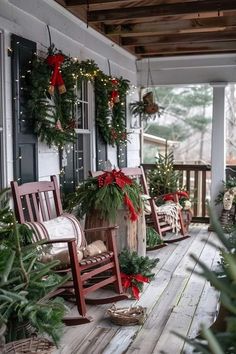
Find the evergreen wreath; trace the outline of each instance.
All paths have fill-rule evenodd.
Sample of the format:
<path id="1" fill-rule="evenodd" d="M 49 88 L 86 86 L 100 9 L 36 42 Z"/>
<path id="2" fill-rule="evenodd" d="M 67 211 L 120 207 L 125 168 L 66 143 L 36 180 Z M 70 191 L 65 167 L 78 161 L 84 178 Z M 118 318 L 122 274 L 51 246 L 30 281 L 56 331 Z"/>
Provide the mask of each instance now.
<path id="1" fill-rule="evenodd" d="M 129 81 L 122 78 L 116 79 L 106 75 L 100 70 L 95 62 L 91 60 L 79 61 L 64 55 L 52 47 L 48 50 L 48 56 L 46 60 L 37 56 L 34 59 L 31 64 L 31 70 L 27 70 L 26 80 L 28 96 L 28 107 L 35 133 L 39 136 L 41 141 L 45 141 L 50 147 L 54 145 L 58 147 L 63 147 L 66 143 L 75 141 L 75 134 L 74 130 L 76 121 L 75 112 L 74 108 L 77 102 L 75 90 L 76 86 L 80 88 L 83 80 L 92 81 L 94 85 L 96 97 L 96 122 L 102 137 L 106 143 L 113 145 L 127 142 L 126 123 L 126 108 L 125 104 L 127 91 L 129 88 Z M 48 57 L 58 55 L 64 58 L 60 64 L 59 72 L 63 80 L 63 85 L 51 88 L 53 72 L 49 62 Z M 113 98 L 113 106 L 109 105 Z"/>
<path id="2" fill-rule="evenodd" d="M 113 90 L 113 86 L 112 82 L 114 79 L 103 74 L 102 77 L 98 76 L 95 81 L 96 108 L 96 121 L 98 125 L 101 135 L 105 142 L 113 146 L 116 144 L 121 144 L 127 142 L 126 121 L 126 94 L 129 89 L 129 81 L 122 78 L 117 79 L 117 90 L 119 94 L 119 100 L 115 102 L 111 107 L 108 103 L 108 98 L 111 97 Z"/>

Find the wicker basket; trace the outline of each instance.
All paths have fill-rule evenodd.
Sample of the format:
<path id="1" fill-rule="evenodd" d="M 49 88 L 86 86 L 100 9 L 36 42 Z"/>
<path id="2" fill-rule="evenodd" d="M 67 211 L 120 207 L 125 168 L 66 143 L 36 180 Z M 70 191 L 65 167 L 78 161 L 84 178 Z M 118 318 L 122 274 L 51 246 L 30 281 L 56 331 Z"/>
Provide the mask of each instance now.
<path id="1" fill-rule="evenodd" d="M 36 337 L 31 337 L 33 338 L 29 338 L 11 342 L 5 345 L 5 353 L 12 354 L 32 354 L 36 353 L 41 354 L 50 354 L 55 347 L 53 343 L 48 340 L 44 338 Z"/>
<path id="2" fill-rule="evenodd" d="M 146 308 L 141 307 L 141 306 L 126 308 L 116 308 L 114 304 L 110 309 L 107 310 L 107 314 L 112 322 L 117 325 L 122 326 L 140 325 L 144 323 L 146 318 Z"/>

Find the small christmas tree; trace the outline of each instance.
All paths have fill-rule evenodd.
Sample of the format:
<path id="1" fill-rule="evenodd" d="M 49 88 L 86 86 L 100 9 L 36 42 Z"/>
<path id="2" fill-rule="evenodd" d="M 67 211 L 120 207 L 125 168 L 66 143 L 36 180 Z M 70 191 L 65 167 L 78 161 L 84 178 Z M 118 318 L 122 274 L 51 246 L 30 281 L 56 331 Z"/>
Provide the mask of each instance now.
<path id="1" fill-rule="evenodd" d="M 150 195 L 153 197 L 157 197 L 169 193 L 176 192 L 178 188 L 179 182 L 179 173 L 174 171 L 173 164 L 174 161 L 173 152 L 167 153 L 167 149 L 164 156 L 160 153 L 156 161 L 156 168 L 148 173 L 148 177 L 150 188 Z"/>

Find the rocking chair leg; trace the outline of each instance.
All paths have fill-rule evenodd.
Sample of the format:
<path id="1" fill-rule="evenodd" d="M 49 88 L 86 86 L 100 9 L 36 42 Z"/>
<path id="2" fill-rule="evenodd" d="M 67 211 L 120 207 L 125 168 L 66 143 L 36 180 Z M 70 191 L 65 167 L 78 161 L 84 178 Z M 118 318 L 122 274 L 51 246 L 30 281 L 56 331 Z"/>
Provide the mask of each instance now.
<path id="1" fill-rule="evenodd" d="M 76 244 L 75 242 L 69 242 L 68 245 L 70 257 L 71 264 L 71 268 L 74 286 L 74 288 L 76 303 L 79 312 L 84 318 L 86 314 L 86 307 L 84 293 L 82 283 L 80 268 L 78 261 L 77 255 Z"/>

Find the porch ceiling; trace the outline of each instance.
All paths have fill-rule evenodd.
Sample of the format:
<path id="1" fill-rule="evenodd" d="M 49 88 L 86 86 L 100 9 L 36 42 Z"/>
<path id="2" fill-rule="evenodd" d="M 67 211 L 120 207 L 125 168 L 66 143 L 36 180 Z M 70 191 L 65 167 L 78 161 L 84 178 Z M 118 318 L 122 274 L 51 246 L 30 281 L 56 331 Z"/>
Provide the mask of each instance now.
<path id="1" fill-rule="evenodd" d="M 73 14 L 129 52 L 135 55 L 138 59 L 168 56 L 199 54 L 236 53 L 236 0 L 141 0 L 137 1 L 133 0 L 55 0 Z"/>

